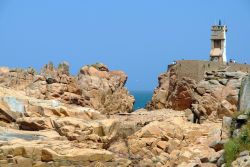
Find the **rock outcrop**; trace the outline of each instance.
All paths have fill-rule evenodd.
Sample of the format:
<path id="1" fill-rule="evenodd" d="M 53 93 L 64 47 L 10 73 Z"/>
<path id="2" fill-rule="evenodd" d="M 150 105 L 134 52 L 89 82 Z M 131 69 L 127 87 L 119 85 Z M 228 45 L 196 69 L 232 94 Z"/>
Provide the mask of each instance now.
<path id="1" fill-rule="evenodd" d="M 240 90 L 239 99 L 239 107 L 238 107 L 240 111 L 245 111 L 250 109 L 250 105 L 249 100 L 250 102 L 250 76 L 248 75 L 244 77 L 242 81 L 242 85 Z"/>
<path id="2" fill-rule="evenodd" d="M 6 67 L 2 67 L 0 71 L 0 85 L 3 86 L 9 87 L 14 89 L 21 90 L 25 89 L 29 84 L 33 82 L 34 78 L 35 74 L 36 76 L 36 72 L 33 68 L 23 69 L 14 68 L 16 69 L 10 69 Z"/>
<path id="3" fill-rule="evenodd" d="M 194 98 L 194 89 L 196 88 L 196 84 L 194 80 L 187 78 L 183 78 L 181 81 L 177 80 L 177 74 L 175 70 L 175 68 L 171 68 L 168 72 L 161 74 L 159 78 L 158 77 L 159 84 L 157 88 L 155 89 L 151 102 L 147 103 L 147 107 L 149 110 L 165 108 L 170 108 L 178 110 L 183 110 L 189 108 Z"/>
<path id="4" fill-rule="evenodd" d="M 0 68 L 0 166 L 25 167 L 29 166 L 40 167 L 63 167 L 94 166 L 92 167 L 107 166 L 113 167 L 148 166 L 157 167 L 162 166 L 177 167 L 196 166 L 221 166 L 225 163 L 223 147 L 231 132 L 231 124 L 236 120 L 224 116 L 231 115 L 237 108 L 239 91 L 241 86 L 241 81 L 246 73 L 220 71 L 208 72 L 202 81 L 198 83 L 188 77 L 177 81 L 177 74 L 174 68 L 159 77 L 159 85 L 148 108 L 153 109 L 163 109 L 150 112 L 146 110 L 140 110 L 130 113 L 134 100 L 124 86 L 128 77 L 121 71 L 110 71 L 104 64 L 98 64 L 82 67 L 77 76 L 70 76 L 68 63 L 61 63 L 57 69 L 51 64 L 45 65 L 39 74 L 32 69 L 22 70 L 13 70 L 6 68 Z M 195 124 L 188 121 L 193 113 L 188 109 L 194 100 L 198 100 L 197 108 L 207 119 L 202 120 L 202 124 Z M 236 165 L 248 165 L 249 154 L 243 156 L 232 163 Z M 236 121 L 237 126 L 246 121 L 246 114 L 240 114 Z"/>
<path id="5" fill-rule="evenodd" d="M 130 95 L 128 91 L 124 86 L 127 80 L 127 76 L 124 72 L 120 71 L 110 71 L 105 65 L 101 64 L 94 64 L 96 65 L 82 67 L 77 77 L 77 83 L 82 92 L 82 96 L 87 97 L 90 103 L 93 108 L 97 109 L 103 113 L 107 113 L 128 112 L 132 112 L 133 110 L 134 97 Z"/>
<path id="6" fill-rule="evenodd" d="M 182 112 L 170 110 L 156 110 L 153 112 L 145 112 L 135 113 L 123 120 L 122 122 L 128 126 L 130 124 L 137 125 L 143 125 L 140 129 L 123 139 L 118 140 L 112 144 L 109 150 L 125 158 L 133 159 L 132 164 L 140 166 L 188 166 L 194 163 L 200 166 L 207 164 L 211 166 L 217 166 L 211 162 L 213 157 L 220 157 L 221 155 L 212 148 L 209 147 L 210 143 L 221 140 L 221 123 L 217 123 L 207 122 L 200 125 L 187 122 L 184 113 Z M 151 118 L 154 114 L 155 118 Z"/>
<path id="7" fill-rule="evenodd" d="M 165 108 L 171 108 L 177 110 L 184 110 L 190 108 L 191 105 L 196 99 L 199 103 L 200 111 L 207 117 L 212 118 L 221 118 L 224 116 L 231 116 L 237 109 L 239 92 L 241 85 L 242 78 L 247 75 L 247 73 L 239 72 L 215 71 L 210 72 L 206 72 L 204 79 L 197 83 L 196 81 L 185 77 L 180 80 L 176 79 L 178 74 L 173 65 L 169 71 L 165 73 L 160 75 L 159 79 L 159 86 L 155 90 L 151 102 L 148 103 L 147 108 L 150 110 Z"/>
<path id="8" fill-rule="evenodd" d="M 13 89 L 25 91 L 26 95 L 31 96 L 35 98 L 49 100 L 57 100 L 63 103 L 72 104 L 94 108 L 104 113 L 111 114 L 119 112 L 129 112 L 133 111 L 134 97 L 129 94 L 128 90 L 124 87 L 127 80 L 127 75 L 121 71 L 111 71 L 104 65 L 99 63 L 92 65 L 82 67 L 79 73 L 76 77 L 69 74 L 69 63 L 63 62 L 56 69 L 52 63 L 50 63 L 44 66 L 39 74 L 36 73 L 34 69 L 30 68 L 25 70 L 21 69 L 14 69 L 2 68 L 0 71 L 0 85 Z"/>
<path id="9" fill-rule="evenodd" d="M 102 113 L 94 109 L 73 104 L 69 104 L 55 99 L 51 100 L 39 99 L 33 97 L 27 96 L 25 92 L 7 88 L 0 87 L 0 105 L 1 109 L 0 116 L 2 119 L 0 121 L 0 166 L 16 166 L 20 167 L 35 166 L 51 167 L 74 166 L 108 166 L 112 167 L 119 166 L 150 166 L 154 167 L 159 166 L 186 166 L 194 164 L 215 166 L 222 153 L 209 146 L 213 143 L 221 140 L 221 136 L 222 126 L 221 122 L 212 122 L 206 121 L 201 124 L 195 124 L 188 122 L 185 113 L 167 109 L 150 112 L 143 110 L 131 113 L 123 113 L 108 115 Z M 5 116 L 10 112 L 15 114 L 12 120 Z"/>
<path id="10" fill-rule="evenodd" d="M 62 166 L 96 166 L 100 165 L 111 166 L 127 166 L 131 163 L 130 160 L 117 157 L 115 154 L 109 151 L 105 150 L 118 136 L 119 128 L 120 128 L 119 123 L 116 119 L 109 119 L 98 111 L 91 108 L 83 107 L 65 103 L 54 100 L 49 100 L 37 99 L 32 97 L 26 96 L 24 92 L 6 88 L 0 87 L 0 105 L 1 109 L 0 116 L 0 166 L 16 166 L 20 167 L 33 166 L 42 166 L 46 167 L 53 166 L 57 167 Z"/>
<path id="11" fill-rule="evenodd" d="M 6 141 L 3 143 L 1 143 L 0 152 L 0 166 L 4 167 L 5 166 L 32 167 L 30 166 L 39 167 L 41 166 L 46 167 L 55 166 L 53 167 L 72 166 L 128 166 L 131 162 L 125 159 L 115 157 L 115 156 L 112 152 L 102 149 L 95 149 L 85 148 L 79 144 L 71 142 L 61 137 L 57 134 L 50 131 L 36 133 L 22 132 L 22 134 L 19 134 L 20 132 L 12 130 L 6 134 Z M 39 138 L 35 138 L 31 136 L 37 136 L 43 135 Z M 19 137 L 13 138 L 8 137 L 13 136 L 15 135 Z"/>
<path id="12" fill-rule="evenodd" d="M 244 155 L 243 155 L 239 157 L 232 163 L 232 167 L 246 167 L 250 166 L 250 156 L 248 151 L 248 154 Z"/>

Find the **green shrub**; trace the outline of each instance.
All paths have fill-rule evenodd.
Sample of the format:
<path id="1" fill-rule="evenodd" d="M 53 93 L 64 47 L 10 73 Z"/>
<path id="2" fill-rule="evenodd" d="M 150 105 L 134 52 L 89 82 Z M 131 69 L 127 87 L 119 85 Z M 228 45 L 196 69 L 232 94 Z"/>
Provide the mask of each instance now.
<path id="1" fill-rule="evenodd" d="M 243 127 L 241 131 L 241 133 L 239 137 L 240 139 L 240 143 L 242 147 L 241 149 L 242 151 L 246 150 L 250 150 L 250 123 L 249 123 L 244 126 Z"/>
<path id="2" fill-rule="evenodd" d="M 250 116 L 250 110 L 249 109 L 245 111 L 245 113 L 248 117 L 249 120 Z"/>
<path id="3" fill-rule="evenodd" d="M 239 153 L 246 150 L 250 150 L 250 122 L 242 127 L 240 135 L 238 137 L 232 138 L 227 142 L 224 146 L 225 153 L 224 156 L 226 163 L 226 167 L 230 167 L 232 162 L 236 159 Z"/>
<path id="4" fill-rule="evenodd" d="M 240 137 L 239 135 L 240 141 L 242 144 L 247 144 L 249 141 L 249 135 L 248 130 L 243 130 L 245 131 L 241 132 Z"/>
<path id="5" fill-rule="evenodd" d="M 224 145 L 224 149 L 225 151 L 224 156 L 226 163 L 226 167 L 230 167 L 232 162 L 235 160 L 239 152 L 240 147 L 239 145 L 239 141 L 238 143 L 237 139 L 231 139 Z"/>

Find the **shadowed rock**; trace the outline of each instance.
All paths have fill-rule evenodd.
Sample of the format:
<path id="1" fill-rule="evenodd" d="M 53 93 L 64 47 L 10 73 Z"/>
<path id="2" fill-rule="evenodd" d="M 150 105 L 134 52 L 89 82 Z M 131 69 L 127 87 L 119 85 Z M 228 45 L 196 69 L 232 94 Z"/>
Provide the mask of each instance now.
<path id="1" fill-rule="evenodd" d="M 250 110 L 250 77 L 248 74 L 247 76 L 243 78 L 240 91 L 239 98 L 239 110 L 242 111 Z"/>

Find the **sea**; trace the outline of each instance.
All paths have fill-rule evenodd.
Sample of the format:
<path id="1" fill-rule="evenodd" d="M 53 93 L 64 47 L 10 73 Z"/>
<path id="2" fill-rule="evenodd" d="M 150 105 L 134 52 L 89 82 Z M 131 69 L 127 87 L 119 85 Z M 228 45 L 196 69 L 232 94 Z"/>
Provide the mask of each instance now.
<path id="1" fill-rule="evenodd" d="M 146 104 L 151 100 L 153 93 L 152 91 L 130 91 L 130 92 L 135 98 L 134 110 L 140 109 L 141 108 L 145 108 Z"/>

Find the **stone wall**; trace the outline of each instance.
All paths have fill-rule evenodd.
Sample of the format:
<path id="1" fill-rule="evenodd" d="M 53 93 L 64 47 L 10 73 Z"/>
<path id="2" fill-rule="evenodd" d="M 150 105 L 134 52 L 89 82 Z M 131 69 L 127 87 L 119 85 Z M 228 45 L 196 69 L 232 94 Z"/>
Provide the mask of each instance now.
<path id="1" fill-rule="evenodd" d="M 250 71 L 250 65 L 246 64 L 229 63 L 226 65 L 220 64 L 215 62 L 198 60 L 180 60 L 178 61 L 177 61 L 176 65 L 169 65 L 168 68 L 169 69 L 173 66 L 177 67 L 176 68 L 177 79 L 179 80 L 183 78 L 183 77 L 187 77 L 191 79 L 193 79 L 198 82 L 204 79 L 204 75 L 206 71 L 220 71 L 218 70 L 232 72 L 240 71 L 249 73 Z"/>

